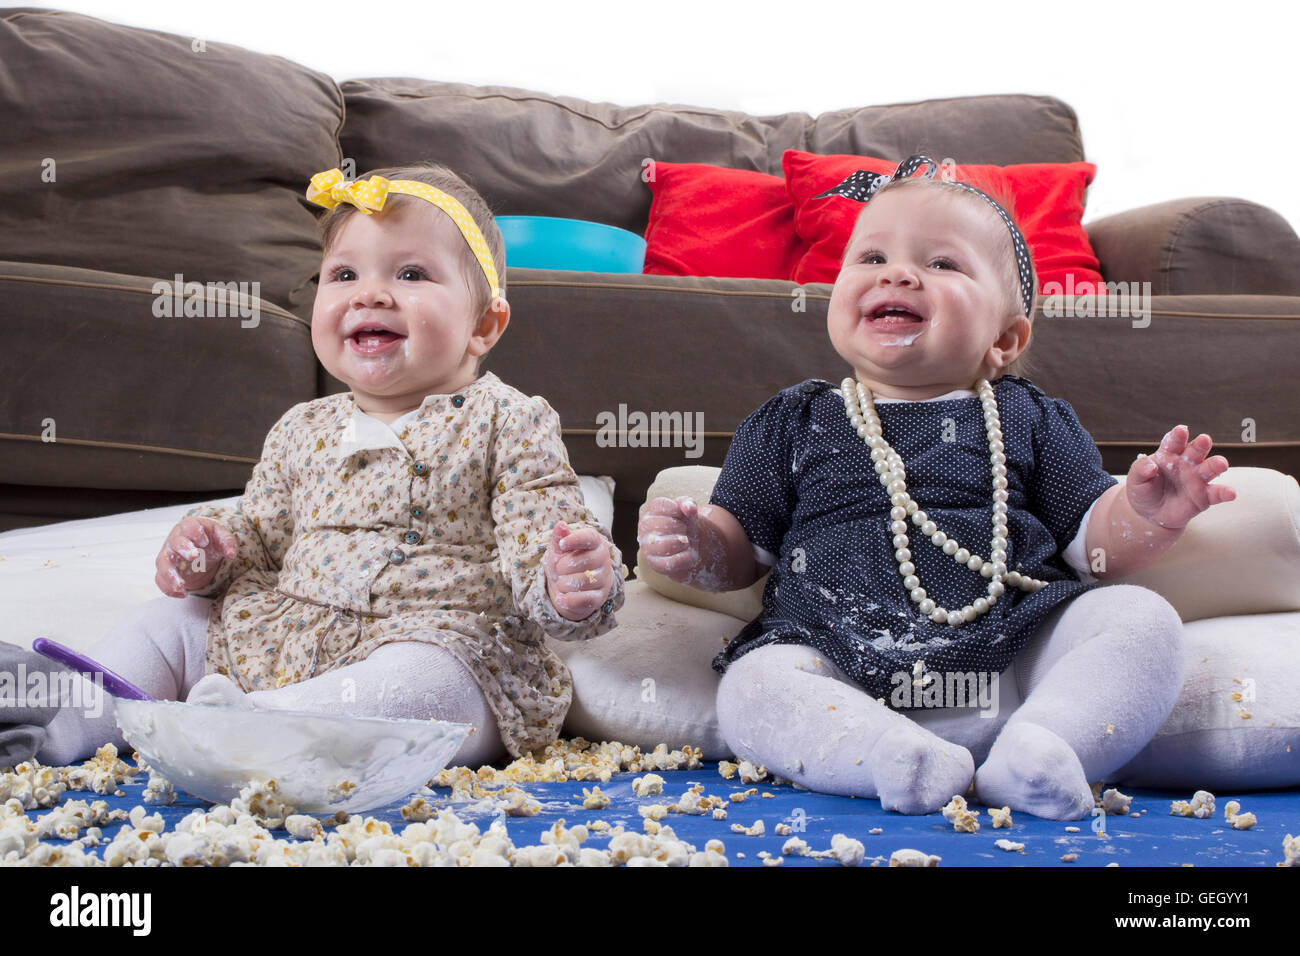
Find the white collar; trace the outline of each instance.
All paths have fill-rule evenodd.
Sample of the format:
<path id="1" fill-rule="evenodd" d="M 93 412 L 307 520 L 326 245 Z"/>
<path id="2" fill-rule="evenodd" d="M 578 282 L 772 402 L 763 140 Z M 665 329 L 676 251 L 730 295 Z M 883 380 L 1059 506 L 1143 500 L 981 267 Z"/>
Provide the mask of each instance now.
<path id="1" fill-rule="evenodd" d="M 876 404 L 885 403 L 894 403 L 914 401 L 927 402 L 933 402 L 957 399 L 971 397 L 976 397 L 976 393 L 972 390 L 968 389 L 956 389 L 945 394 L 931 398 L 920 400 L 913 400 L 893 398 L 877 395 L 872 396 L 873 400 Z"/>
<path id="2" fill-rule="evenodd" d="M 388 424 L 354 407 L 354 414 L 344 427 L 344 435 L 340 447 L 340 458 L 346 458 L 359 451 L 394 447 L 409 456 L 409 453 L 398 438 L 397 433 L 410 422 L 418 418 L 422 408 L 414 409 Z"/>

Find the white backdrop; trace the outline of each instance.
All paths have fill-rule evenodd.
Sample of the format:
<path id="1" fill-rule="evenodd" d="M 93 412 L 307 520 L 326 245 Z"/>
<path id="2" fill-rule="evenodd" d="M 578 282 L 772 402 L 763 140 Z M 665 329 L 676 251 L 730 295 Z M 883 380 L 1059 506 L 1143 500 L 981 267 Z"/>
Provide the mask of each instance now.
<path id="1" fill-rule="evenodd" d="M 1088 197 L 1087 220 L 1166 199 L 1196 196 L 1238 196 L 1268 205 L 1300 229 L 1300 190 L 1293 168 L 1300 156 L 1300 110 L 1294 101 L 1300 78 L 1300 4 L 1254 0 L 1174 3 L 1106 0 L 1057 5 L 1040 2 L 830 2 L 823 0 L 663 3 L 559 2 L 511 0 L 381 4 L 321 0 L 313 4 L 256 0 L 186 3 L 173 0 L 65 0 L 56 6 L 112 20 L 281 55 L 341 80 L 353 77 L 410 76 L 446 81 L 505 85 L 626 105 L 670 101 L 757 113 L 809 112 L 941 97 L 996 93 L 1049 94 L 1068 102 L 1079 115 L 1086 155 L 1099 169 Z"/>

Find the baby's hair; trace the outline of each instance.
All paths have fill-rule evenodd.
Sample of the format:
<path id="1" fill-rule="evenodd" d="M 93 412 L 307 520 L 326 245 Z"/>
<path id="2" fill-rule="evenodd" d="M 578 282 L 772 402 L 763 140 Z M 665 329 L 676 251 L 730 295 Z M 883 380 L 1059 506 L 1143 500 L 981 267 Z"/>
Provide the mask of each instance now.
<path id="1" fill-rule="evenodd" d="M 984 199 L 955 183 L 936 178 L 913 177 L 890 181 L 875 192 L 872 201 L 887 192 L 905 188 L 922 188 L 939 189 L 949 195 L 960 196 L 978 205 L 996 226 L 1001 238 L 999 259 L 1005 273 L 1008 309 L 1019 313 L 1023 307 L 1019 274 L 1010 232 L 996 212 Z M 1019 228 L 1020 223 L 1015 213 L 1014 197 L 1000 186 L 971 180 L 968 184 L 980 189 L 1001 205 Z M 1014 361 L 999 373 L 1023 375 L 1027 365 L 1025 358 L 1028 351 L 1027 346 Z M 1038 283 L 1036 268 L 1030 260 L 1031 288 L 1037 291 Z M 870 207 L 868 202 L 855 221 L 854 232 Z M 1027 317 L 1032 325 L 1035 310 L 1031 308 Z"/>
<path id="2" fill-rule="evenodd" d="M 358 178 L 365 179 L 377 175 L 389 180 L 411 180 L 432 186 L 452 196 L 462 204 L 478 226 L 486 242 L 498 275 L 498 282 L 503 298 L 506 290 L 506 269 L 504 241 L 490 209 L 480 194 L 448 167 L 429 161 L 414 164 L 373 170 Z M 468 243 L 462 241 L 460 251 L 461 271 L 471 295 L 471 314 L 476 322 L 491 305 L 492 296 L 486 276 Z M 321 216 L 317 225 L 323 252 L 328 253 L 340 229 L 349 217 L 360 212 L 350 203 L 341 203 Z M 384 209 L 415 203 L 429 206 L 425 199 L 398 193 L 389 193 Z"/>

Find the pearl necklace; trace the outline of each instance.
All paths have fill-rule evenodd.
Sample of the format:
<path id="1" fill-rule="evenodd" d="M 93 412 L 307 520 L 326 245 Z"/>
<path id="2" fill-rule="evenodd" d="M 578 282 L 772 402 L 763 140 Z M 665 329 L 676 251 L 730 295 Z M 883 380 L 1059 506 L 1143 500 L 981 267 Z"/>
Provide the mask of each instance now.
<path id="1" fill-rule="evenodd" d="M 851 378 L 845 378 L 841 387 L 847 415 L 856 432 L 870 446 L 874 468 L 891 499 L 891 528 L 895 553 L 904 586 L 920 612 L 936 623 L 960 626 L 987 612 L 1009 585 L 1028 592 L 1037 591 L 1049 583 L 1007 568 L 1008 502 L 1006 460 L 996 399 L 988 379 L 981 379 L 975 384 L 983 407 L 990 457 L 993 489 L 992 536 L 987 560 L 973 553 L 940 530 L 907 492 L 903 460 L 883 437 L 881 425 L 870 390 Z M 906 520 L 909 516 L 923 535 L 957 562 L 989 579 L 987 595 L 958 610 L 950 611 L 937 605 L 921 585 L 911 558 Z"/>

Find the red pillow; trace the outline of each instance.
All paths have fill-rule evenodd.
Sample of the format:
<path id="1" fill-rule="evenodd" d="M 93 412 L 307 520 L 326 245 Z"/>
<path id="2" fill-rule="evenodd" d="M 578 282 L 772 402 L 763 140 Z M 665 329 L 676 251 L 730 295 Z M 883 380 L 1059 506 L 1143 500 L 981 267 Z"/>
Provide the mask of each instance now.
<path id="1" fill-rule="evenodd" d="M 647 244 L 643 273 L 649 274 L 788 279 L 808 248 L 794 229 L 795 207 L 782 177 L 693 163 L 655 162 L 652 181 L 647 182 L 654 196 L 645 237 Z"/>
<path id="2" fill-rule="evenodd" d="M 1040 290 L 1050 281 L 1066 286 L 1068 274 L 1077 293 L 1087 292 L 1103 283 L 1098 261 L 1081 223 L 1085 188 L 1095 178 L 1096 167 L 1089 162 L 1057 164 L 975 165 L 953 167 L 956 178 L 997 196 L 998 190 L 1015 198 L 1013 213 L 1033 254 Z M 842 255 L 862 204 L 846 198 L 833 196 L 813 201 L 812 197 L 835 186 L 859 168 L 879 173 L 892 173 L 899 163 L 878 158 L 843 155 L 816 155 L 788 149 L 782 157 L 787 186 L 796 208 L 795 229 L 810 248 L 792 273 L 793 281 L 833 283 L 838 275 Z"/>

